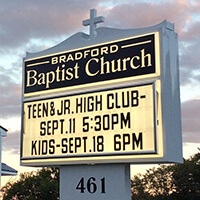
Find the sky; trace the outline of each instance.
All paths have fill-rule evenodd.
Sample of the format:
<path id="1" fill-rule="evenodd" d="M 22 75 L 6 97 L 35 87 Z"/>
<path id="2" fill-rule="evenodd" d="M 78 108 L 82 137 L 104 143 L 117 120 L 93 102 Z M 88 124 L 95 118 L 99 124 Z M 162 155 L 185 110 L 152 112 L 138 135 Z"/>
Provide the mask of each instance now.
<path id="1" fill-rule="evenodd" d="M 181 99 L 182 121 L 183 149 L 183 153 L 184 157 L 188 157 L 198 152 L 200 145 L 200 63 L 199 51 L 200 43 L 200 0 L 114 0 L 110 1 L 106 0 L 97 0 L 93 1 L 89 0 L 23 0 L 0 0 L 0 92 L 1 96 L 0 101 L 0 125 L 9 130 L 6 138 L 3 138 L 3 144 L 2 161 L 15 168 L 20 172 L 33 170 L 30 168 L 19 166 L 21 111 L 22 75 L 22 68 L 23 64 L 22 59 L 26 56 L 26 52 L 38 52 L 49 48 L 60 43 L 74 34 L 78 32 L 83 32 L 88 33 L 88 27 L 82 27 L 82 21 L 89 18 L 89 10 L 95 8 L 97 11 L 97 15 L 105 17 L 105 22 L 99 25 L 100 26 L 124 29 L 141 28 L 152 26 L 158 24 L 164 20 L 168 20 L 175 25 L 175 30 L 178 34 L 179 40 L 179 54 L 180 76 Z M 139 168 L 147 168 L 147 166 L 142 166 Z M 138 168 L 133 170 L 137 172 Z"/>

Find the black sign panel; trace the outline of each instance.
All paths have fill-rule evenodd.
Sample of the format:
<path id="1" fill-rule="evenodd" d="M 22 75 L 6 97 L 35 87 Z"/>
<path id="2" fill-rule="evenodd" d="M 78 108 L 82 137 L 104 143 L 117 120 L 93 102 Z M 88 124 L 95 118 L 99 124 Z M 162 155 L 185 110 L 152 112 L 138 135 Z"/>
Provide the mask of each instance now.
<path id="1" fill-rule="evenodd" d="M 142 75 L 152 74 L 156 73 L 155 60 L 155 34 L 150 34 L 144 36 L 126 39 L 85 48 L 60 53 L 32 59 L 26 60 L 25 59 L 24 81 L 24 93 L 29 94 L 35 92 L 46 91 L 54 89 L 57 89 L 97 82 L 118 79 L 128 77 L 134 77 Z"/>

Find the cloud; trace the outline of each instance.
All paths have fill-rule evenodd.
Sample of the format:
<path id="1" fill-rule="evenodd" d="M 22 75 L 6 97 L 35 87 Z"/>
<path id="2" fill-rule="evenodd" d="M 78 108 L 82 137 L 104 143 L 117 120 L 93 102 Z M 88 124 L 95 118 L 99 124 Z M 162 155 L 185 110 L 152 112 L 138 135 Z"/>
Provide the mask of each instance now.
<path id="1" fill-rule="evenodd" d="M 3 138 L 2 147 L 3 151 L 8 151 L 14 154 L 19 154 L 20 150 L 20 132 L 18 131 L 12 132 L 8 131 L 7 135 L 8 136 Z"/>
<path id="2" fill-rule="evenodd" d="M 180 64 L 181 84 L 184 85 L 190 84 L 195 80 L 199 82 L 200 85 L 200 80 L 197 74 L 200 69 L 199 54 L 200 38 L 199 40 L 195 40 L 191 42 L 189 42 L 185 44 L 180 44 Z"/>
<path id="3" fill-rule="evenodd" d="M 197 21 L 192 21 L 192 22 L 188 24 L 187 29 L 182 35 L 182 38 L 180 38 L 184 41 L 188 41 L 191 42 L 195 40 L 199 40 L 199 35 L 198 37 L 200 30 L 200 22 L 199 20 Z M 200 6 L 199 9 L 200 11 Z"/>
<path id="4" fill-rule="evenodd" d="M 183 131 L 182 129 L 183 135 L 183 141 L 186 142 L 200 143 L 200 114 L 199 116 L 200 110 L 200 99 L 195 99 L 197 100 L 192 100 L 182 103 L 182 125 Z"/>
<path id="5" fill-rule="evenodd" d="M 82 1 L 78 0 L 61 0 L 57 1 L 53 0 L 40 0 L 36 1 L 28 0 L 8 1 L 0 0 L 0 41 L 1 47 L 7 48 L 19 46 L 23 44 L 28 42 L 32 38 L 46 38 L 57 37 L 64 34 L 64 35 L 69 34 L 73 31 L 80 29 L 82 26 L 82 21 L 88 13 L 90 8 L 97 7 L 98 5 L 98 1 L 94 1 L 86 0 Z"/>
<path id="6" fill-rule="evenodd" d="M 131 27 L 136 28 L 140 28 L 157 24 L 162 21 L 166 19 L 171 22 L 176 24 L 177 31 L 180 32 L 184 28 L 187 21 L 191 19 L 191 14 L 189 11 L 191 6 L 188 0 L 183 0 L 179 1 L 177 0 L 173 1 L 165 1 L 159 2 L 161 1 L 153 2 L 141 2 L 143 1 L 138 2 L 132 1 L 131 0 L 129 4 L 124 4 L 118 5 L 107 11 L 107 18 L 109 19 L 109 23 L 118 22 L 119 26 L 123 26 L 125 28 L 129 28 Z"/>
<path id="7" fill-rule="evenodd" d="M 0 118 L 8 118 L 14 116 L 20 116 L 21 110 L 20 111 L 21 97 L 21 84 L 17 84 L 13 81 L 11 76 L 9 74 L 9 70 L 3 70 L 6 72 L 0 74 L 0 81 L 1 79 L 0 86 L 0 92 L 1 96 L 0 107 Z M 1 68 L 0 68 L 2 73 L 3 69 Z M 11 72 L 10 72 L 11 74 L 13 73 Z"/>

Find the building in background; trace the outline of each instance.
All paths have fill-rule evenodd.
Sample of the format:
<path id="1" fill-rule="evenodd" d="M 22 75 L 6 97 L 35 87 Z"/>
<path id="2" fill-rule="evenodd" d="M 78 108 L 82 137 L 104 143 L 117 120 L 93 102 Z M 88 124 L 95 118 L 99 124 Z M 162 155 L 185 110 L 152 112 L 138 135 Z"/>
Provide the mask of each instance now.
<path id="1" fill-rule="evenodd" d="M 2 138 L 7 136 L 7 129 L 3 128 L 5 127 L 0 126 L 0 190 L 1 188 L 1 176 L 10 176 L 17 175 L 17 170 L 13 169 L 14 168 L 10 167 L 4 163 L 1 162 L 2 152 Z"/>

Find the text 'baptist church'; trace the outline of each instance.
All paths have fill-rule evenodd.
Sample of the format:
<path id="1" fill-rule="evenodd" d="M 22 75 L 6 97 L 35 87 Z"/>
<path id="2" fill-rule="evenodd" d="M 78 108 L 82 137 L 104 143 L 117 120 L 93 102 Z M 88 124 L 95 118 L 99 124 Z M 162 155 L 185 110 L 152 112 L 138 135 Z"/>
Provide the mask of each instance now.
<path id="1" fill-rule="evenodd" d="M 66 87 L 74 85 L 78 85 L 114 79 L 155 73 L 155 35 L 151 34 L 142 37 L 134 38 L 130 38 L 122 41 L 112 42 L 108 44 L 105 44 L 88 48 L 65 52 L 35 59 L 27 60 L 25 63 L 25 80 L 24 89 L 25 93 L 35 92 Z"/>

